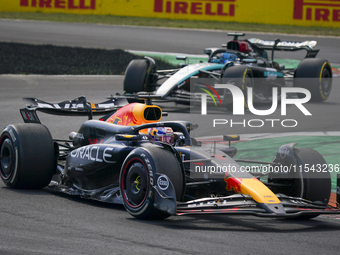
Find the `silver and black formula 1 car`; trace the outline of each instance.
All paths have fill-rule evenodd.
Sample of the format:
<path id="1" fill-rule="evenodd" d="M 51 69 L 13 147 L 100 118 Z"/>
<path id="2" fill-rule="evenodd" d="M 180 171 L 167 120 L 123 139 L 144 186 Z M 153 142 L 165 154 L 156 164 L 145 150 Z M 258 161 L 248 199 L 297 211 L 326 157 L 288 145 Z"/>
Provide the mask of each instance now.
<path id="1" fill-rule="evenodd" d="M 104 202 L 122 204 L 132 216 L 142 219 L 164 219 L 171 215 L 216 214 L 224 214 L 249 215 L 286 218 L 297 217 L 308 219 L 319 215 L 340 213 L 339 209 L 328 205 L 331 191 L 331 178 L 324 159 L 316 150 L 305 148 L 295 148 L 295 143 L 287 144 L 280 147 L 272 162 L 265 162 L 232 159 L 236 152 L 236 148 L 230 147 L 230 141 L 239 139 L 239 136 L 223 136 L 229 145 L 206 147 L 189 135 L 190 130 L 195 129 L 197 125 L 184 121 L 160 121 L 163 115 L 161 108 L 157 106 L 139 103 L 131 103 L 97 120 L 91 119 L 92 113 L 109 111 L 116 107 L 114 103 L 90 104 L 82 97 L 76 100 L 53 104 L 30 98 L 25 100 L 27 107 L 20 110 L 25 123 L 8 125 L 0 134 L 0 174 L 5 185 L 11 188 L 20 188 L 37 189 L 47 187 L 56 191 Z M 40 123 L 36 111 L 54 114 L 88 115 L 90 119 L 83 123 L 78 131 L 70 133 L 69 140 L 53 139 L 49 130 Z M 171 139 L 152 139 L 149 132 L 160 128 L 172 129 L 168 134 Z M 263 165 L 255 171 L 250 171 L 239 162 Z M 307 171 L 312 167 L 321 171 Z M 270 171 L 261 171 L 264 166 Z"/>
<path id="2" fill-rule="evenodd" d="M 132 60 L 126 68 L 124 83 L 125 97 L 132 98 L 137 92 L 149 92 L 160 97 L 164 101 L 172 101 L 178 103 L 186 103 L 191 102 L 197 97 L 193 95 L 191 78 L 212 78 L 219 83 L 226 83 L 235 85 L 241 89 L 246 97 L 247 87 L 253 87 L 253 101 L 256 103 L 272 103 L 272 87 L 282 88 L 286 86 L 290 86 L 305 88 L 311 92 L 311 101 L 320 102 L 326 100 L 330 95 L 332 84 L 332 72 L 330 63 L 327 60 L 315 58 L 319 50 L 313 49 L 317 42 L 315 41 L 293 42 L 276 40 L 274 41 L 267 41 L 253 38 L 246 40 L 238 40 L 239 36 L 246 35 L 242 33 L 229 33 L 230 36 L 234 36 L 233 40 L 224 45 L 224 48 L 208 48 L 203 51 L 208 55 L 208 60 L 204 63 L 186 64 L 180 65 L 180 68 L 171 70 L 157 70 L 155 62 L 152 58 L 138 59 Z M 274 51 L 299 51 L 304 49 L 307 53 L 296 69 L 288 69 L 274 61 Z M 223 105 L 228 108 L 232 106 L 232 99 L 230 91 L 221 89 L 217 91 L 222 100 Z M 271 58 L 268 57 L 267 51 L 271 51 Z M 186 60 L 186 56 L 177 58 Z M 298 94 L 299 97 L 305 97 L 301 94 Z"/>

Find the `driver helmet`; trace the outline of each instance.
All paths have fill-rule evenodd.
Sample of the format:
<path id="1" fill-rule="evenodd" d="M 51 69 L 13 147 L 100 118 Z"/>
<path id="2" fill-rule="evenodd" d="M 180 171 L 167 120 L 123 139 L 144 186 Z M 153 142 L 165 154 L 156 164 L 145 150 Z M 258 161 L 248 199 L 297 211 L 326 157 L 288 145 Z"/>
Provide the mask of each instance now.
<path id="1" fill-rule="evenodd" d="M 155 127 L 153 128 L 149 128 L 148 133 L 149 138 L 153 141 L 158 141 L 165 142 L 171 144 L 175 143 L 174 142 L 174 133 L 171 127 Z"/>
<path id="2" fill-rule="evenodd" d="M 234 61 L 238 58 L 237 57 L 235 54 L 227 53 L 222 53 L 220 57 L 220 63 L 223 64 L 224 64 L 230 61 Z"/>

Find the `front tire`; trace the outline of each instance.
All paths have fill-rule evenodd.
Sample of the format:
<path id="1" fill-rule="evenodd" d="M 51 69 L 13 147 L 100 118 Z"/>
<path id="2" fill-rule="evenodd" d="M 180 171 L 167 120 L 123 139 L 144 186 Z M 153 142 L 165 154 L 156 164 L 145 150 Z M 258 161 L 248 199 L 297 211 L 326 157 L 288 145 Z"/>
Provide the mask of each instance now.
<path id="1" fill-rule="evenodd" d="M 329 201 L 331 193 L 331 177 L 327 167 L 327 171 L 319 171 L 319 169 L 324 170 L 327 163 L 320 153 L 310 148 L 294 148 L 294 152 L 297 163 L 295 170 L 290 173 L 284 178 L 278 178 L 276 174 L 270 174 L 269 177 L 268 182 L 287 185 L 288 188 L 281 189 L 273 191 L 276 193 L 282 193 L 289 196 L 300 197 L 313 202 L 321 202 L 326 205 Z M 309 219 L 319 216 L 314 214 L 312 215 L 303 215 L 296 218 L 298 219 Z"/>
<path id="2" fill-rule="evenodd" d="M 54 147 L 52 136 L 47 128 L 40 124 L 16 124 L 7 126 L 1 134 L 0 139 L 0 172 L 1 178 L 7 187 L 14 188 L 40 189 L 48 185 L 50 182 L 56 166 Z"/>
<path id="3" fill-rule="evenodd" d="M 322 171 L 318 172 L 310 171 L 313 165 L 316 169 L 318 165 L 319 166 L 326 166 L 327 164 L 321 154 L 314 150 L 309 148 L 295 148 L 294 151 L 298 164 L 298 166 L 302 168 L 303 178 L 303 187 L 300 187 L 301 197 L 311 201 L 319 201 L 328 204 L 330 198 L 331 192 L 331 178 L 330 173 L 328 170 L 324 172 Z"/>
<path id="4" fill-rule="evenodd" d="M 224 72 L 222 78 L 222 83 L 227 83 L 232 84 L 240 88 L 243 93 L 244 97 L 244 105 L 245 109 L 248 109 L 247 98 L 248 97 L 247 92 L 247 88 L 249 87 L 253 87 L 253 73 L 251 69 L 247 66 L 241 65 L 237 65 L 239 66 L 232 66 L 227 68 Z M 231 99 L 224 94 L 223 105 L 225 105 L 228 110 L 233 110 L 233 103 Z"/>
<path id="5" fill-rule="evenodd" d="M 176 198 L 178 201 L 181 197 L 183 192 L 183 175 L 182 170 L 178 161 L 174 155 L 170 151 L 156 147 L 150 147 L 144 148 L 138 148 L 131 152 L 125 160 L 122 166 L 120 177 L 120 190 L 124 206 L 128 213 L 138 219 L 164 219 L 170 216 L 168 213 L 157 210 L 154 206 L 154 197 L 153 193 L 156 192 L 153 187 L 156 183 L 153 177 L 156 172 L 158 173 L 165 174 L 170 180 L 174 187 L 176 194 Z"/>
<path id="6" fill-rule="evenodd" d="M 300 87 L 308 89 L 311 93 L 311 101 L 317 102 L 321 102 L 326 100 L 329 96 L 331 91 L 332 85 L 332 71 L 331 66 L 327 60 L 323 59 L 318 59 L 308 58 L 301 61 L 295 73 L 294 86 L 296 87 Z M 298 97 L 303 98 L 306 96 L 303 94 L 298 94 Z M 307 78 L 309 79 L 302 79 Z"/>

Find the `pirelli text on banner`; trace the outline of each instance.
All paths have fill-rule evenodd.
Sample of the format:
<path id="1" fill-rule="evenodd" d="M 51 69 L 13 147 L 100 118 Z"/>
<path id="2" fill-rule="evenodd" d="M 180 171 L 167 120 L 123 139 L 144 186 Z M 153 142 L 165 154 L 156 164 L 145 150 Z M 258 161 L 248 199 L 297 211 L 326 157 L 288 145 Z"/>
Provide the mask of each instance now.
<path id="1" fill-rule="evenodd" d="M 294 20 L 318 21 L 331 22 L 331 21 L 336 22 L 340 22 L 340 0 L 320 0 L 314 1 L 316 0 L 294 0 L 294 12 L 293 16 Z"/>
<path id="2" fill-rule="evenodd" d="M 25 7 L 34 7 L 47 8 L 68 9 L 93 9 L 93 11 L 96 7 L 96 0 L 20 0 L 20 6 Z"/>
<path id="3" fill-rule="evenodd" d="M 219 0 L 215 1 L 207 0 L 188 1 L 158 0 L 154 0 L 154 13 L 163 13 L 186 14 L 200 15 L 223 16 L 235 16 L 235 4 L 237 0 Z"/>

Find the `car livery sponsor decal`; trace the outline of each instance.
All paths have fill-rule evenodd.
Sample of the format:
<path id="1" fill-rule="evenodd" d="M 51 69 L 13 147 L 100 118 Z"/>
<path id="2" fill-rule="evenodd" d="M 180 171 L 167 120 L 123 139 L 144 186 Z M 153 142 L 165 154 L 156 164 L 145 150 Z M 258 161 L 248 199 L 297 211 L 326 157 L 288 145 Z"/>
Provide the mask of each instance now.
<path id="1" fill-rule="evenodd" d="M 230 191 L 234 190 L 235 193 L 241 193 L 241 190 L 242 178 L 240 178 L 232 177 L 230 174 L 226 173 L 224 180 L 226 183 L 226 190 Z"/>
<path id="2" fill-rule="evenodd" d="M 289 154 L 289 150 L 288 147 L 280 147 L 278 151 L 278 153 L 279 153 L 281 158 L 283 159 Z"/>
<path id="3" fill-rule="evenodd" d="M 170 181 L 169 180 L 167 177 L 168 176 L 162 175 L 160 175 L 157 180 L 157 186 L 162 190 L 167 190 L 169 186 Z"/>
<path id="4" fill-rule="evenodd" d="M 280 42 L 275 46 L 280 47 L 297 47 L 295 48 L 307 47 L 312 48 L 316 46 L 317 42 L 315 41 L 305 41 L 301 42 L 289 41 L 284 41 Z M 247 40 L 251 43 L 266 46 L 273 46 L 275 45 L 275 41 L 264 40 L 256 38 L 251 38 Z"/>
<path id="5" fill-rule="evenodd" d="M 91 146 L 93 145 L 90 146 L 82 147 L 78 149 L 74 150 L 69 154 L 71 158 L 75 158 L 82 159 L 95 162 L 115 163 L 116 161 L 113 160 L 114 147 L 95 146 Z"/>
<path id="6" fill-rule="evenodd" d="M 276 72 L 270 71 L 265 71 L 264 73 L 264 77 L 267 77 L 267 79 L 271 79 L 276 80 L 277 77 L 281 77 L 284 78 L 284 75 L 282 73 L 278 72 L 274 71 Z"/>

